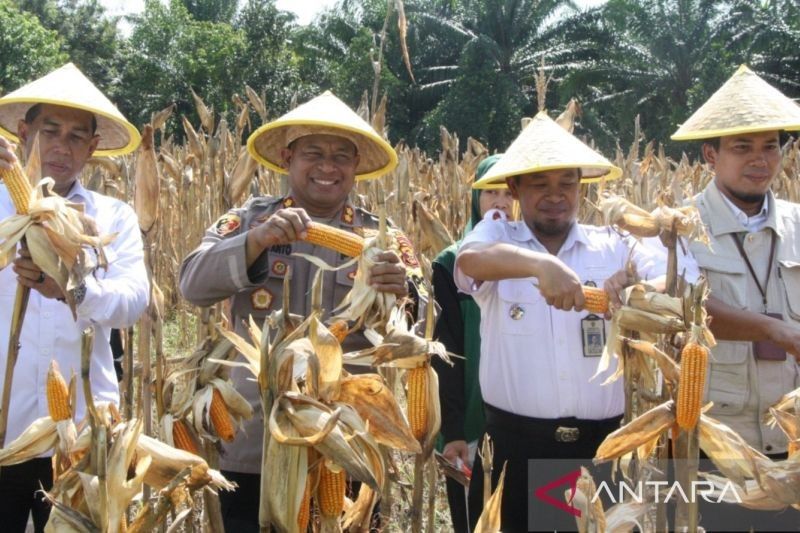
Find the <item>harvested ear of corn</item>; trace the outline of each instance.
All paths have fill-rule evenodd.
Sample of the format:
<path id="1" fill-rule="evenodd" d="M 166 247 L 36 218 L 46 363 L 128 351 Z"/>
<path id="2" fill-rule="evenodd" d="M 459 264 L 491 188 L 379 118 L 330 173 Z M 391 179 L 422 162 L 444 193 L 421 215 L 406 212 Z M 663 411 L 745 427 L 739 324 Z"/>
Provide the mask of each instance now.
<path id="1" fill-rule="evenodd" d="M 428 392 L 427 394 L 428 380 L 427 363 L 415 368 L 408 370 L 407 374 L 408 380 L 407 384 L 408 412 L 408 417 L 411 430 L 414 437 L 418 440 L 424 439 L 427 429 L 427 404 Z"/>
<path id="2" fill-rule="evenodd" d="M 329 248 L 349 257 L 356 257 L 360 256 L 364 248 L 364 239 L 358 235 L 348 231 L 318 223 L 312 222 L 308 227 L 306 241 L 312 244 Z"/>
<path id="3" fill-rule="evenodd" d="M 20 161 L 16 161 L 10 170 L 4 169 L 0 169 L 0 178 L 5 184 L 16 210 L 17 214 L 28 215 L 33 189 L 28 178 L 25 174 L 19 162 Z"/>
<path id="4" fill-rule="evenodd" d="M 343 513 L 346 484 L 346 472 L 340 466 L 337 471 L 333 471 L 324 464 L 320 464 L 319 481 L 317 492 L 317 500 L 322 518 L 337 518 Z"/>
<path id="5" fill-rule="evenodd" d="M 233 441 L 235 434 L 234 427 L 232 423 L 231 418 L 221 394 L 217 388 L 214 388 L 212 400 L 209 409 L 209 415 L 215 431 L 220 438 L 227 442 Z"/>
<path id="6" fill-rule="evenodd" d="M 704 390 L 708 357 L 708 349 L 693 339 L 684 346 L 681 352 L 680 374 L 676 410 L 676 421 L 681 428 L 687 431 L 695 427 L 699 418 Z"/>
<path id="7" fill-rule="evenodd" d="M 53 421 L 57 422 L 71 418 L 72 415 L 69 403 L 69 391 L 66 383 L 60 372 L 57 361 L 52 360 L 48 372 L 46 385 L 46 389 L 49 413 Z"/>
<path id="8" fill-rule="evenodd" d="M 609 296 L 602 288 L 596 287 L 584 286 L 582 290 L 585 300 L 585 308 L 588 312 L 600 315 L 603 315 L 609 311 Z"/>

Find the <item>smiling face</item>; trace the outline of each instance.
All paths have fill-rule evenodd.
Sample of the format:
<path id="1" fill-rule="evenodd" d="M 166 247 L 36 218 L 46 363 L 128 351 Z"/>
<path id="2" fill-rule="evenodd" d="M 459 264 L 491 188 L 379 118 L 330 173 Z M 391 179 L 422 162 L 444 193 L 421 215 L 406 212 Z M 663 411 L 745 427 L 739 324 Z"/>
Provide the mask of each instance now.
<path id="1" fill-rule="evenodd" d="M 721 137 L 717 148 L 714 142 L 708 142 L 703 145 L 703 154 L 706 161 L 714 170 L 716 184 L 723 194 L 747 214 L 755 214 L 760 210 L 765 196 L 773 180 L 780 169 L 781 155 L 779 134 L 776 130 L 771 132 L 751 133 Z"/>
<path id="2" fill-rule="evenodd" d="M 557 251 L 566 238 L 577 217 L 580 187 L 580 171 L 575 168 L 545 171 L 508 178 L 507 183 L 514 197 L 519 200 L 523 219 L 534 234 L 551 252 Z"/>
<path id="3" fill-rule="evenodd" d="M 334 135 L 309 135 L 300 138 L 293 142 L 290 147 L 283 149 L 281 154 L 288 172 L 291 191 L 299 206 L 304 208 L 313 216 L 333 216 L 344 204 L 355 183 L 355 171 L 359 162 L 359 156 L 355 147 L 351 141 Z"/>
<path id="4" fill-rule="evenodd" d="M 39 148 L 41 159 L 43 177 L 52 177 L 55 182 L 54 190 L 61 195 L 67 194 L 101 139 L 94 132 L 94 116 L 89 112 L 68 107 L 46 104 L 42 104 L 38 113 L 30 122 L 20 121 L 18 125 L 19 138 L 25 144 L 26 154 L 30 155 L 37 132 L 39 137 Z"/>

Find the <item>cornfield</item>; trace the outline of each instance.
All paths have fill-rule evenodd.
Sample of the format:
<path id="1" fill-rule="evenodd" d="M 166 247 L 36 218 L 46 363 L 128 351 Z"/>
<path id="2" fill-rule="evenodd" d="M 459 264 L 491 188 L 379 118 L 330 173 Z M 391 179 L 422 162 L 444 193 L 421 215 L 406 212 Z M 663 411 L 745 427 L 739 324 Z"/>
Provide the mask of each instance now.
<path id="1" fill-rule="evenodd" d="M 94 460 L 96 455 L 113 454 L 117 470 L 131 465 L 146 484 L 147 466 L 125 454 L 125 446 L 146 447 L 172 469 L 152 486 L 162 491 L 130 518 L 143 530 L 164 521 L 163 499 L 171 497 L 187 509 L 197 508 L 188 492 L 195 485 L 225 486 L 225 481 L 214 476 L 215 456 L 210 440 L 229 437 L 239 419 L 252 415 L 225 380 L 224 364 L 237 350 L 245 354 L 256 378 L 264 369 L 259 366 L 261 330 L 251 323 L 249 340 L 214 329 L 225 313 L 194 308 L 182 300 L 177 292 L 179 267 L 183 258 L 198 245 L 206 228 L 229 209 L 243 203 L 250 195 L 279 195 L 286 191 L 286 179 L 254 163 L 243 144 L 251 130 L 250 115 L 255 112 L 263 123 L 268 120 L 267 106 L 249 87 L 246 99 L 237 100 L 236 123 L 218 122 L 197 95 L 193 95 L 202 124 L 193 125 L 184 117 L 173 117 L 171 107 L 154 116 L 144 132 L 142 149 L 130 157 L 89 161 L 84 179 L 90 188 L 136 205 L 145 239 L 148 264 L 155 287 L 153 305 L 134 332 L 126 332 L 126 379 L 121 414 L 96 410 L 88 427 L 76 437 L 102 435 L 113 448 L 84 443 L 82 453 Z M 429 467 L 428 486 L 432 486 L 430 452 L 438 427 L 438 408 L 421 419 L 415 415 L 406 433 L 400 406 L 386 396 L 387 412 L 394 413 L 398 433 L 390 433 L 347 390 L 365 387 L 397 393 L 401 381 L 376 375 L 363 382 L 341 375 L 341 340 L 313 314 L 294 324 L 288 315 L 276 318 L 283 334 L 269 340 L 275 358 L 287 352 L 336 353 L 336 363 L 321 358 L 323 368 L 336 375 L 336 391 L 310 385 L 282 389 L 270 375 L 263 408 L 274 413 L 278 424 L 288 428 L 286 413 L 306 412 L 314 431 L 338 431 L 345 435 L 335 457 L 287 444 L 280 453 L 302 465 L 295 492 L 272 504 L 273 518 L 281 523 L 306 524 L 312 484 L 330 483 L 331 493 L 324 496 L 323 519 L 337 521 L 342 511 L 340 494 L 344 470 L 359 472 L 364 500 L 344 519 L 355 527 L 369 520 L 368 502 L 375 502 L 387 473 L 376 447 L 383 444 L 415 454 L 414 481 Z M 479 142 L 469 138 L 462 153 L 458 137 L 442 128 L 440 152 L 436 158 L 402 144 L 396 147 L 400 165 L 381 179 L 358 183 L 352 195 L 353 204 L 374 212 L 383 205 L 389 218 L 412 239 L 418 254 L 429 261 L 455 238 L 469 219 L 471 181 L 478 163 L 489 153 Z M 682 216 L 678 209 L 705 186 L 711 175 L 702 163 L 685 156 L 679 161 L 669 160 L 653 142 L 641 147 L 638 141 L 626 150 L 618 149 L 614 159 L 625 173 L 619 181 L 586 185 L 579 218 L 586 223 L 605 224 L 604 202 L 611 194 L 649 212 L 658 207 L 671 208 L 674 217 Z M 409 348 L 402 354 L 387 347 L 383 360 L 409 376 L 409 399 L 414 394 L 416 404 L 431 398 L 437 379 L 428 362 L 432 354 L 447 356 L 430 335 L 416 338 L 388 308 L 381 343 Z M 638 399 L 626 408 L 626 422 L 648 424 L 647 443 L 671 427 L 675 409 L 667 397 L 660 406 Z M 800 202 L 800 141 L 784 146 L 783 169 L 773 188 L 780 198 Z M 662 336 L 648 340 L 626 340 L 614 351 L 665 351 L 668 358 L 678 359 Z M 164 449 L 156 453 L 148 435 L 206 457 L 208 464 L 193 462 L 181 454 L 170 464 Z M 607 461 L 629 451 L 631 432 L 612 438 L 597 457 Z M 385 131 L 386 100 L 370 113 L 365 95 L 358 112 L 380 132 Z M 626 308 L 659 314 L 662 308 L 634 290 L 627 296 Z M 423 522 L 422 509 L 412 506 L 411 517 L 395 515 L 395 521 L 386 525 L 387 530 L 408 529 L 408 519 L 418 531 Z M 164 353 L 163 324 L 177 324 L 180 332 L 173 353 Z M 620 374 L 665 364 L 664 374 L 677 378 L 677 370 L 661 360 L 641 358 L 639 369 L 621 368 Z M 164 133 L 169 120 L 180 120 L 187 138 L 182 146 Z M 686 291 L 658 304 L 682 310 L 680 299 L 701 300 L 697 292 Z M 702 435 L 721 431 L 695 412 L 692 420 Z M 333 400 L 351 405 L 369 424 L 357 416 L 338 414 Z M 67 457 L 72 449 L 55 437 L 55 425 L 47 425 L 48 433 Z M 57 490 L 70 494 L 78 482 L 66 477 Z M 176 368 L 202 369 L 190 378 L 170 372 Z M 151 406 L 145 383 L 156 382 L 155 406 Z M 622 318 L 618 340 L 636 328 Z M 213 423 L 189 417 L 190 411 L 210 413 Z M 411 477 L 408 459 L 399 466 L 402 476 Z M 119 515 L 131 500 L 122 498 L 114 509 Z M 428 532 L 440 528 L 432 522 L 433 512 L 428 512 Z M 412 496 L 417 503 L 423 498 L 421 483 Z M 58 508 L 62 521 L 72 517 L 68 509 Z M 690 338 L 704 337 L 698 322 Z M 203 491 L 207 507 L 214 504 L 207 488 Z M 202 482 L 195 480 L 198 463 L 203 467 Z M 351 454 L 350 448 L 358 448 L 369 460 Z M 111 517 L 115 528 L 125 518 Z M 151 420 L 155 411 L 162 431 Z M 681 324 L 693 321 L 681 313 Z M 144 424 L 132 416 L 139 412 Z"/>

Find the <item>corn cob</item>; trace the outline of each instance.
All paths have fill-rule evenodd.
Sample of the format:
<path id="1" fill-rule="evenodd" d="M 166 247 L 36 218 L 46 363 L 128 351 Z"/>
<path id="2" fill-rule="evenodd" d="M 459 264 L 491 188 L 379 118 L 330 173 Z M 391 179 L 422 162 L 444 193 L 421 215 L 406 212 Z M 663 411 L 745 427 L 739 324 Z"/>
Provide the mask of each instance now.
<path id="1" fill-rule="evenodd" d="M 317 496 L 317 500 L 322 517 L 327 518 L 338 518 L 341 514 L 343 510 L 346 484 L 346 472 L 341 468 L 338 473 L 333 472 L 326 466 L 323 463 L 320 468 L 319 482 Z"/>
<path id="2" fill-rule="evenodd" d="M 428 410 L 427 399 L 428 375 L 427 363 L 418 367 L 408 370 L 407 391 L 407 409 L 410 428 L 413 436 L 418 440 L 422 440 L 426 436 Z"/>
<path id="3" fill-rule="evenodd" d="M 234 438 L 235 434 L 233 424 L 222 396 L 218 389 L 214 388 L 211 403 L 209 409 L 211 422 L 216 433 L 221 439 L 227 442 L 231 442 Z"/>
<path id="4" fill-rule="evenodd" d="M 342 344 L 349 333 L 349 326 L 346 320 L 341 319 L 336 321 L 328 327 L 329 331 L 335 336 L 340 345 Z"/>
<path id="5" fill-rule="evenodd" d="M 585 300 L 585 309 L 591 313 L 603 315 L 609 311 L 609 298 L 607 293 L 602 289 L 597 287 L 583 286 L 583 293 Z"/>
<path id="6" fill-rule="evenodd" d="M 695 427 L 699 418 L 705 382 L 708 351 L 705 347 L 691 340 L 683 348 L 681 352 L 681 363 L 676 410 L 676 421 L 681 428 L 688 431 Z"/>
<path id="7" fill-rule="evenodd" d="M 298 525 L 298 531 L 302 533 L 307 531 L 310 520 L 310 514 L 311 508 L 310 504 L 311 496 L 311 477 L 307 476 L 303 497 L 300 506 L 297 519 Z"/>
<path id="8" fill-rule="evenodd" d="M 30 182 L 19 163 L 15 162 L 11 170 L 0 169 L 0 177 L 5 184 L 16 210 L 17 214 L 27 215 L 29 211 L 29 206 L 32 189 Z"/>
<path id="9" fill-rule="evenodd" d="M 172 436 L 175 447 L 187 451 L 196 455 L 200 455 L 199 451 L 186 426 L 183 420 L 174 420 L 172 428 Z"/>
<path id="10" fill-rule="evenodd" d="M 48 372 L 46 384 L 46 390 L 48 405 L 48 409 L 51 419 L 57 422 L 71 418 L 71 412 L 69 404 L 69 391 L 66 383 L 60 372 L 56 361 L 52 359 Z"/>
<path id="11" fill-rule="evenodd" d="M 304 240 L 310 243 L 328 248 L 350 257 L 358 257 L 363 250 L 364 242 L 362 237 L 353 233 L 337 228 L 313 222 L 307 228 L 307 236 Z"/>

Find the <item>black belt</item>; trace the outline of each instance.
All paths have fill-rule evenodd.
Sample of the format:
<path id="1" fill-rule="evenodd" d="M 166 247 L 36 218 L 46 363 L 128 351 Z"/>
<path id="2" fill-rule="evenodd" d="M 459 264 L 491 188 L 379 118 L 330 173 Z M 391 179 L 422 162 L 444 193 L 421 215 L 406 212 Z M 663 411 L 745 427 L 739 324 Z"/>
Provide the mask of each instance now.
<path id="1" fill-rule="evenodd" d="M 486 419 L 487 425 L 492 425 L 515 429 L 521 432 L 539 435 L 551 435 L 556 442 L 570 443 L 585 439 L 601 439 L 613 431 L 619 428 L 622 415 L 600 420 L 588 420 L 571 417 L 552 419 L 545 419 L 529 417 L 508 412 L 485 403 Z"/>

